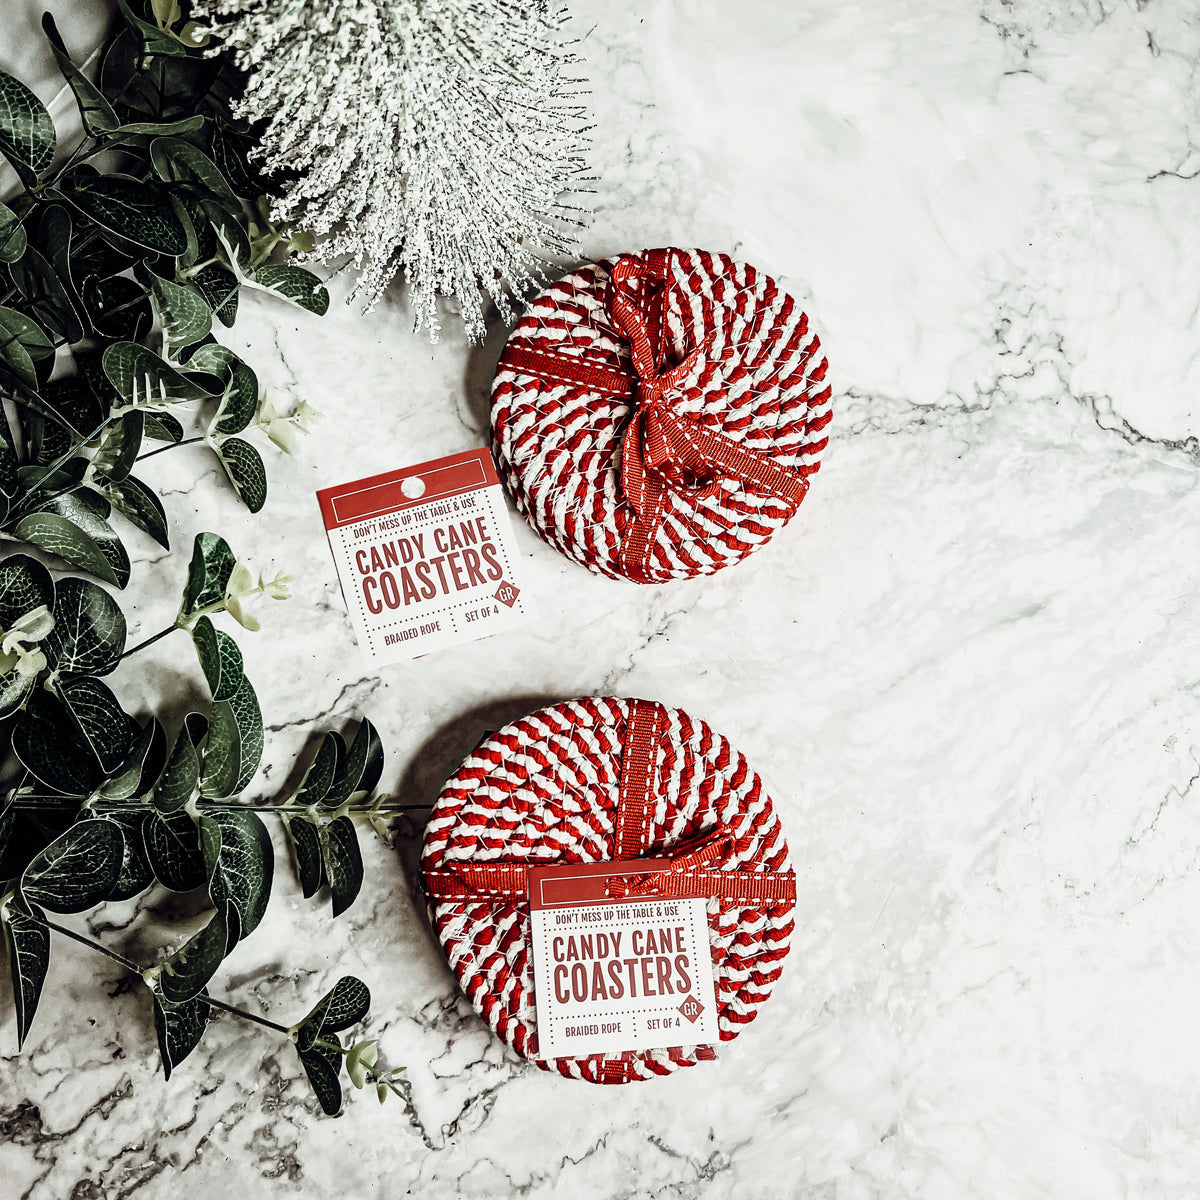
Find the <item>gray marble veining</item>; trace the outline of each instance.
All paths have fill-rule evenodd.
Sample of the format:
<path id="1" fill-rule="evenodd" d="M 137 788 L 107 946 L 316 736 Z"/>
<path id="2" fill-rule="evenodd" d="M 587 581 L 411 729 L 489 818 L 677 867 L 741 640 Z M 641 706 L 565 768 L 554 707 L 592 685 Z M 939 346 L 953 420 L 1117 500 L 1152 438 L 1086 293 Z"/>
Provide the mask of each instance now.
<path id="1" fill-rule="evenodd" d="M 0 1086 L 0 1193 L 25 1200 L 218 1195 L 296 1196 L 796 1198 L 800 1200 L 1182 1197 L 1200 1179 L 1200 978 L 1195 971 L 1200 903 L 1200 541 L 1197 309 L 1200 305 L 1199 6 L 1194 0 L 898 0 L 835 4 L 579 1 L 572 6 L 592 93 L 596 212 L 582 257 L 672 243 L 729 250 L 776 274 L 802 301 L 822 333 L 836 395 L 832 447 L 798 518 L 759 555 L 711 579 L 648 589 L 595 578 L 517 530 L 542 619 L 527 630 L 370 673 L 359 666 L 313 494 L 318 487 L 482 444 L 488 383 L 504 332 L 474 350 L 448 330 L 436 348 L 411 335 L 400 290 L 367 318 L 337 303 L 321 322 L 248 297 L 229 343 L 245 350 L 280 409 L 305 398 L 328 416 L 296 458 L 271 457 L 271 499 L 257 518 L 243 513 L 199 450 L 154 459 L 179 547 L 201 528 L 219 528 L 245 558 L 295 575 L 294 597 L 241 642 L 269 724 L 267 790 L 281 785 L 311 726 L 370 716 L 390 754 L 385 785 L 409 803 L 425 803 L 481 732 L 544 701 L 593 691 L 645 695 L 695 711 L 733 739 L 772 786 L 798 867 L 800 895 L 794 949 L 775 997 L 719 1061 L 652 1084 L 598 1089 L 545 1074 L 511 1057 L 463 1002 L 428 932 L 411 880 L 419 840 L 412 827 L 366 848 L 368 886 L 337 925 L 287 890 L 216 980 L 218 993 L 288 1024 L 343 970 L 362 976 L 375 994 L 370 1028 L 390 1064 L 408 1063 L 409 1107 L 353 1093 L 339 1122 L 319 1117 L 288 1045 L 225 1017 L 168 1085 L 161 1077 L 148 1006 L 107 964 L 57 944 L 45 1001 L 23 1055 L 7 1058 Z M 96 912 L 88 922 L 150 956 L 172 933 L 151 899 Z M 188 647 L 165 642 L 151 672 L 123 668 L 113 684 L 129 704 L 163 693 L 193 669 Z M 152 589 L 132 619 L 131 638 L 170 619 L 184 564 L 142 550 Z M 0 1047 L 10 1053 L 16 1029 L 3 994 Z"/>

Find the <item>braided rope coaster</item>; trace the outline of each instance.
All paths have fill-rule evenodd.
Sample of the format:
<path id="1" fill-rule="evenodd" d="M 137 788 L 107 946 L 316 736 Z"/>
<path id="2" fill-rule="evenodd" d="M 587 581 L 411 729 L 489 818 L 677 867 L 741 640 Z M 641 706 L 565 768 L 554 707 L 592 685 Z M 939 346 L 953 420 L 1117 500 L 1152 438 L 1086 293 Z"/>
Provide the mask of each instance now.
<path id="1" fill-rule="evenodd" d="M 493 456 L 516 506 L 538 533 L 564 554 L 599 574 L 649 583 L 712 573 L 757 549 L 793 516 L 819 466 L 831 413 L 831 389 L 822 383 L 828 366 L 806 316 L 769 276 L 721 254 L 669 248 L 599 262 L 579 269 L 537 295 L 507 341 L 492 387 Z"/>
<path id="2" fill-rule="evenodd" d="M 795 882 L 783 833 L 770 798 L 744 758 L 708 725 L 679 710 L 642 700 L 583 698 L 543 708 L 485 737 L 444 786 L 427 826 L 422 857 L 422 878 L 434 928 L 463 991 L 495 1033 L 519 1054 L 568 1077 L 603 1083 L 621 1083 L 662 1075 L 716 1056 L 712 1046 L 692 1045 L 545 1062 L 538 1057 L 526 876 L 528 866 L 667 858 L 673 862 L 636 888 L 639 896 L 705 896 L 721 1041 L 732 1040 L 773 990 L 794 928 Z"/>

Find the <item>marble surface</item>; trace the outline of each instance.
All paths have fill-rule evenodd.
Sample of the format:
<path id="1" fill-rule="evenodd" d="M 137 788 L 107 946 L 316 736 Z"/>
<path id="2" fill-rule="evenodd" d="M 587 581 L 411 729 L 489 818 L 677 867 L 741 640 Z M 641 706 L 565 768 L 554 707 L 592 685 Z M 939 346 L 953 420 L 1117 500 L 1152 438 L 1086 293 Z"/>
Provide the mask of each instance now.
<path id="1" fill-rule="evenodd" d="M 695 711 L 732 738 L 769 782 L 798 865 L 800 898 L 794 947 L 775 997 L 719 1061 L 651 1084 L 601 1089 L 549 1076 L 513 1058 L 469 1010 L 432 942 L 411 881 L 420 829 L 366 845 L 368 882 L 356 906 L 335 924 L 286 888 L 213 985 L 218 994 L 289 1024 L 343 971 L 361 975 L 375 994 L 370 1026 L 389 1064 L 408 1064 L 409 1107 L 353 1093 L 340 1121 L 320 1117 L 282 1040 L 229 1018 L 216 1021 L 200 1050 L 164 1084 L 146 1001 L 103 962 L 58 944 L 45 1001 L 23 1055 L 7 1057 L 0 1081 L 0 1192 L 15 1198 L 250 1196 L 941 1198 L 1179 1198 L 1200 1187 L 1200 976 L 1196 971 L 1200 901 L 1200 538 L 1197 311 L 1200 300 L 1200 5 L 1194 0 L 854 0 L 846 3 L 575 2 L 572 12 L 593 94 L 595 211 L 580 258 L 669 243 L 727 249 L 774 273 L 802 300 L 824 337 L 836 399 L 831 448 L 802 513 L 767 549 L 714 579 L 646 589 L 596 578 L 517 532 L 542 619 L 528 630 L 369 673 L 359 666 L 313 495 L 317 487 L 482 444 L 488 383 L 503 335 L 470 349 L 449 326 L 436 348 L 413 336 L 399 290 L 368 318 L 338 303 L 321 322 L 250 298 L 229 341 L 249 354 L 279 408 L 307 399 L 328 417 L 295 458 L 271 458 L 271 498 L 258 518 L 244 515 L 201 452 L 157 458 L 177 546 L 218 527 L 245 558 L 296 575 L 295 597 L 242 642 L 270 727 L 264 791 L 282 784 L 314 725 L 371 717 L 389 750 L 384 785 L 402 801 L 424 804 L 483 730 L 549 699 L 603 692 L 648 696 Z M 153 898 L 100 911 L 81 923 L 146 959 L 171 935 Z M 190 650 L 166 641 L 151 662 L 116 679 L 126 702 L 194 684 Z M 169 620 L 185 564 L 142 548 L 142 573 L 155 581 L 130 635 Z M 0 1046 L 10 1056 L 16 1027 L 3 1016 Z"/>

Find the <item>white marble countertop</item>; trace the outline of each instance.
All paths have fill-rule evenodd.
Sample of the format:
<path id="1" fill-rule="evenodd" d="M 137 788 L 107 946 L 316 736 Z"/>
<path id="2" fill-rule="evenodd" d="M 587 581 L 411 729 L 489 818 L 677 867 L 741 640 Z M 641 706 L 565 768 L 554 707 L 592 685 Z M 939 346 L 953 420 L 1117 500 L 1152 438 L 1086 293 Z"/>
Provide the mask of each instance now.
<path id="1" fill-rule="evenodd" d="M 352 1093 L 341 1120 L 322 1119 L 284 1042 L 226 1017 L 165 1084 L 147 1004 L 105 966 L 59 946 L 31 1039 L 0 1077 L 0 1193 L 25 1200 L 212 1196 L 803 1198 L 807 1200 L 1182 1197 L 1200 1180 L 1200 934 L 1200 727 L 1200 413 L 1199 4 L 1194 0 L 858 0 L 847 3 L 576 3 L 573 8 L 592 89 L 596 210 L 580 258 L 669 243 L 727 250 L 773 273 L 802 301 L 823 336 L 836 400 L 830 451 L 798 518 L 761 553 L 711 579 L 653 588 L 605 581 L 569 564 L 522 526 L 517 537 L 542 618 L 527 630 L 368 673 L 359 665 L 313 494 L 317 487 L 481 445 L 500 329 L 483 349 L 467 348 L 450 323 L 436 348 L 412 334 L 399 292 L 367 318 L 337 302 L 322 321 L 247 297 L 229 344 L 242 347 L 281 407 L 305 398 L 328 416 L 296 458 L 270 458 L 271 496 L 259 517 L 246 515 L 200 451 L 160 457 L 175 545 L 217 527 L 246 559 L 296 575 L 295 597 L 241 642 L 269 724 L 267 788 L 278 785 L 312 726 L 372 718 L 389 752 L 384 786 L 411 803 L 426 802 L 482 731 L 543 702 L 588 693 L 642 695 L 689 709 L 731 737 L 771 785 L 800 875 L 796 939 L 777 993 L 719 1060 L 652 1083 L 604 1089 L 549 1076 L 506 1052 L 464 1002 L 430 935 L 411 880 L 419 836 L 367 843 L 365 892 L 335 925 L 288 888 L 216 980 L 219 993 L 290 1023 L 343 971 L 360 975 L 375 995 L 369 1031 L 411 1080 L 411 1108 Z M 133 615 L 132 639 L 171 618 L 186 556 L 142 555 L 153 598 Z M 174 689 L 194 670 L 188 649 L 167 642 L 151 665 L 116 677 L 122 698 Z M 116 905 L 87 922 L 148 952 L 169 935 L 152 902 L 142 913 Z M 17 1039 L 6 999 L 0 1046 L 10 1055 Z"/>

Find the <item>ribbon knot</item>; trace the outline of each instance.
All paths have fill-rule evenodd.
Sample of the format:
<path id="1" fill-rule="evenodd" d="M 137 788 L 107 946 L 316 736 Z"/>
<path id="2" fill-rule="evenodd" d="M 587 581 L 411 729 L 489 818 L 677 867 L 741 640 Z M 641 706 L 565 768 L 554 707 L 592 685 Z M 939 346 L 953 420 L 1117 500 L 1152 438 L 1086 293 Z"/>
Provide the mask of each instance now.
<path id="1" fill-rule="evenodd" d="M 803 498 L 808 486 L 805 478 L 676 409 L 679 390 L 686 381 L 697 377 L 719 334 L 721 346 L 727 342 L 729 311 L 719 308 L 717 322 L 679 363 L 663 369 L 662 306 L 665 301 L 670 251 L 651 251 L 642 256 L 622 255 L 611 268 L 604 304 L 615 331 L 629 343 L 634 379 L 624 370 L 601 366 L 590 360 L 515 343 L 506 349 L 501 365 L 556 382 L 572 382 L 607 395 L 631 397 L 633 410 L 620 444 L 620 485 L 634 516 L 626 529 L 620 557 L 622 572 L 638 582 L 653 582 L 651 555 L 674 492 L 692 503 L 712 497 L 732 481 L 756 485 L 795 507 Z"/>
<path id="2" fill-rule="evenodd" d="M 684 895 L 686 876 L 690 873 L 727 859 L 733 848 L 734 838 L 724 826 L 720 826 L 691 849 L 684 846 L 677 847 L 670 866 L 654 873 L 632 878 L 617 874 L 606 878 L 606 895 L 617 899 L 648 895 L 676 898 Z"/>

